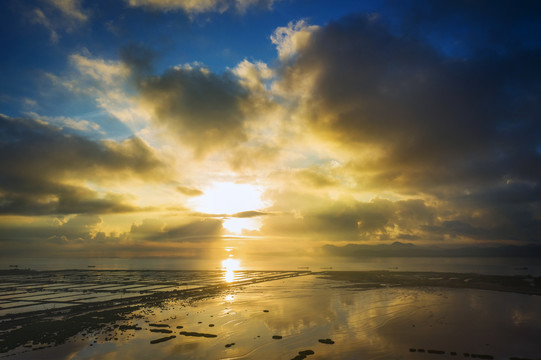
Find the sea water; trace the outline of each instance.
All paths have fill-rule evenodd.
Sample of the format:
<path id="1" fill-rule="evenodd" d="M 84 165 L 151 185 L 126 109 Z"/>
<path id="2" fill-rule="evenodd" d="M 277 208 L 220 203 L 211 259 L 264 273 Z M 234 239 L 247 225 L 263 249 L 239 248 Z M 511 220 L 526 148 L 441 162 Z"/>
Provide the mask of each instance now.
<path id="1" fill-rule="evenodd" d="M 373 270 L 406 271 L 421 271 L 474 273 L 494 275 L 524 275 L 541 276 L 541 258 L 529 257 L 508 258 L 484 257 L 380 257 L 351 260 L 340 258 L 325 258 L 325 260 L 299 257 L 282 259 L 239 259 L 241 269 L 248 270 L 278 270 L 343 271 L 368 271 Z M 0 269 L 8 269 L 15 265 L 21 269 L 27 268 L 37 270 L 93 269 L 108 270 L 213 270 L 221 268 L 221 260 L 193 260 L 170 258 L 0 258 Z"/>

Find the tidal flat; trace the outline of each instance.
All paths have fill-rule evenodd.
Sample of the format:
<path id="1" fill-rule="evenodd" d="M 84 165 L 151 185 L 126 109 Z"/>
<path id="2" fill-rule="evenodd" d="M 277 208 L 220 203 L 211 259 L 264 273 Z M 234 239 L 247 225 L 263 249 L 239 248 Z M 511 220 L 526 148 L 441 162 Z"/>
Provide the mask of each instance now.
<path id="1" fill-rule="evenodd" d="M 529 276 L 495 276 L 472 274 L 384 271 L 343 272 L 275 271 L 238 271 L 233 276 L 220 271 L 43 271 L 2 271 L 0 278 L 0 357 L 19 359 L 309 359 L 541 359 L 539 339 L 541 332 L 541 278 Z"/>

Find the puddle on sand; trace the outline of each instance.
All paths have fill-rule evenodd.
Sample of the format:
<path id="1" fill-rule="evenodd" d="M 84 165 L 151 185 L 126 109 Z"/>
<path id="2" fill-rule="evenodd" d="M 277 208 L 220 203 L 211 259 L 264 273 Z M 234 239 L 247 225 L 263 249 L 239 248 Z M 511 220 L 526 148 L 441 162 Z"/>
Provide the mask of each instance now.
<path id="1" fill-rule="evenodd" d="M 536 337 L 541 331 L 541 297 L 481 290 L 429 288 L 387 288 L 363 291 L 336 287 L 336 282 L 311 275 L 256 284 L 225 291 L 217 296 L 189 303 L 185 300 L 168 302 L 164 306 L 137 310 L 132 319 L 114 323 L 94 333 L 79 334 L 64 345 L 17 355 L 18 359 L 226 359 L 293 359 L 300 351 L 312 350 L 315 355 L 307 355 L 306 359 L 431 359 L 464 358 L 463 353 L 492 355 L 495 359 L 512 357 L 537 358 L 541 352 Z M 151 329 L 171 330 L 171 333 L 150 332 Z M 151 342 L 163 338 L 170 339 L 151 344 Z M 445 354 L 428 353 L 434 349 Z M 318 341 L 331 339 L 335 344 Z"/>

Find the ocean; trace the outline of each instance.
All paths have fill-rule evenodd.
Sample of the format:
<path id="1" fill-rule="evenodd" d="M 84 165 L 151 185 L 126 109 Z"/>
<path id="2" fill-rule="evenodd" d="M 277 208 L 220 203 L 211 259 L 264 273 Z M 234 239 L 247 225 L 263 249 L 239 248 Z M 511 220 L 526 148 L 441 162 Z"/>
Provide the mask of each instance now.
<path id="1" fill-rule="evenodd" d="M 260 260 L 240 259 L 240 269 L 245 270 L 309 270 L 314 272 L 331 270 L 340 271 L 370 271 L 374 270 L 405 271 L 422 271 L 472 273 L 495 275 L 524 275 L 541 276 L 541 258 L 519 257 L 515 258 L 475 257 L 436 257 L 432 258 L 424 257 L 382 257 L 378 258 L 365 258 L 353 261 L 342 258 L 328 258 L 324 261 L 307 258 L 292 258 L 272 260 Z M 169 258 L 0 258 L 0 269 L 7 269 L 16 266 L 21 269 L 45 270 L 88 269 L 113 270 L 215 270 L 221 268 L 221 260 L 192 260 Z"/>

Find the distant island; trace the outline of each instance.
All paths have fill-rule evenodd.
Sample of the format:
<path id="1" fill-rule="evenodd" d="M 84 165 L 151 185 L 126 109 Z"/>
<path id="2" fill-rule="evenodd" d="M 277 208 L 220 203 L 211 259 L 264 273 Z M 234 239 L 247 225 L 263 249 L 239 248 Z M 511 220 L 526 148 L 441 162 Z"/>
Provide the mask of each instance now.
<path id="1" fill-rule="evenodd" d="M 455 248 L 446 248 L 434 246 L 418 246 L 410 243 L 395 242 L 389 245 L 385 244 L 373 245 L 349 244 L 344 246 L 326 245 L 322 247 L 323 252 L 329 255 L 344 257 L 444 257 L 541 257 L 541 245 L 531 244 L 523 246 L 513 246 L 515 245 L 492 247 L 486 247 L 474 246 Z"/>

